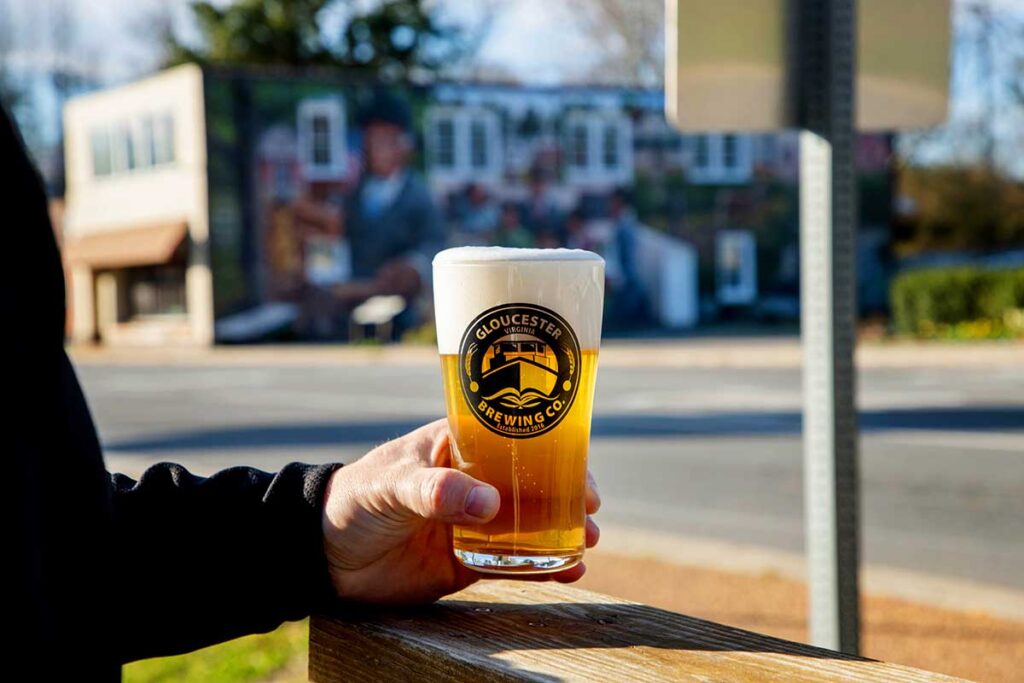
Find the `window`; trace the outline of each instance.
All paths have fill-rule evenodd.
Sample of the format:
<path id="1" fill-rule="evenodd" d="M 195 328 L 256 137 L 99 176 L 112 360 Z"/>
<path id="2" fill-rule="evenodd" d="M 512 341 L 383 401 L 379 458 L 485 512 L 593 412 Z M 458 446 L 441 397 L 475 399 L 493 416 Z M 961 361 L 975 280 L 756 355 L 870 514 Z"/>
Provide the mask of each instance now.
<path id="1" fill-rule="evenodd" d="M 111 154 L 109 133 L 106 127 L 102 127 L 93 130 L 90 136 L 92 156 L 93 171 L 93 175 L 97 177 L 109 175 L 112 171 Z"/>
<path id="2" fill-rule="evenodd" d="M 330 122 L 328 117 L 323 115 L 316 115 L 312 117 L 312 157 L 314 165 L 321 166 L 328 166 L 331 164 L 330 131 Z"/>
<path id="3" fill-rule="evenodd" d="M 438 106 L 428 111 L 426 119 L 427 165 L 431 178 L 449 182 L 494 181 L 500 178 L 503 172 L 503 167 L 500 120 L 496 112 L 482 107 Z"/>
<path id="4" fill-rule="evenodd" d="M 757 297 L 757 278 L 756 243 L 753 234 L 748 231 L 729 230 L 719 232 L 716 236 L 716 295 L 719 302 L 724 305 L 748 305 L 754 303 Z"/>
<path id="5" fill-rule="evenodd" d="M 142 317 L 184 314 L 186 310 L 185 301 L 185 271 L 183 266 L 156 266 L 156 267 L 127 268 L 129 317 Z"/>
<path id="6" fill-rule="evenodd" d="M 114 125 L 111 131 L 112 172 L 126 172 L 136 168 L 132 130 L 128 123 L 123 122 Z"/>
<path id="7" fill-rule="evenodd" d="M 694 165 L 699 168 L 705 168 L 710 164 L 709 141 L 707 136 L 701 135 L 696 138 L 695 142 L 694 161 Z"/>
<path id="8" fill-rule="evenodd" d="M 726 169 L 734 169 L 738 166 L 737 140 L 735 135 L 728 134 L 722 136 L 722 166 Z"/>
<path id="9" fill-rule="evenodd" d="M 570 149 L 569 153 L 570 165 L 582 169 L 586 169 L 589 165 L 589 133 L 588 128 L 585 124 L 581 123 L 572 126 L 570 130 Z"/>
<path id="10" fill-rule="evenodd" d="M 304 177 L 311 180 L 336 180 L 345 175 L 347 154 L 344 109 L 341 99 L 336 97 L 303 100 L 298 107 L 298 122 L 297 126 L 300 163 Z"/>
<path id="11" fill-rule="evenodd" d="M 613 124 L 609 124 L 604 127 L 602 142 L 602 163 L 605 168 L 609 169 L 613 169 L 617 167 L 619 162 L 618 127 Z"/>
<path id="12" fill-rule="evenodd" d="M 174 162 L 173 116 L 168 112 L 160 114 L 150 114 L 94 128 L 90 135 L 93 175 L 97 177 L 143 169 Z"/>
<path id="13" fill-rule="evenodd" d="M 470 121 L 470 164 L 474 170 L 485 169 L 488 167 L 488 145 L 486 123 L 481 119 L 477 118 Z"/>
<path id="14" fill-rule="evenodd" d="M 691 144 L 691 163 L 689 169 L 689 176 L 694 182 L 732 184 L 745 182 L 749 180 L 752 170 L 752 159 L 751 140 L 749 136 L 733 134 L 709 134 L 693 137 Z"/>
<path id="15" fill-rule="evenodd" d="M 139 120 L 132 142 L 136 168 L 143 168 L 168 164 L 174 162 L 173 117 L 170 113 L 148 114 Z"/>
<path id="16" fill-rule="evenodd" d="M 158 165 L 173 163 L 175 159 L 175 147 L 174 124 L 173 114 L 167 112 L 153 118 L 152 163 Z"/>
<path id="17" fill-rule="evenodd" d="M 449 169 L 454 168 L 455 164 L 455 125 L 453 119 L 445 117 L 437 121 L 435 130 L 436 138 L 434 145 L 435 154 L 434 158 L 434 162 L 437 166 Z"/>
<path id="18" fill-rule="evenodd" d="M 140 168 L 151 166 L 153 164 L 154 152 L 153 146 L 154 130 L 154 122 L 152 116 L 144 116 L 140 122 L 135 141 L 135 155 Z"/>
<path id="19" fill-rule="evenodd" d="M 624 112 L 613 110 L 596 111 L 592 110 L 575 110 L 566 115 L 564 142 L 567 176 L 570 183 L 607 185 L 631 183 L 633 178 L 633 134 L 631 121 Z"/>

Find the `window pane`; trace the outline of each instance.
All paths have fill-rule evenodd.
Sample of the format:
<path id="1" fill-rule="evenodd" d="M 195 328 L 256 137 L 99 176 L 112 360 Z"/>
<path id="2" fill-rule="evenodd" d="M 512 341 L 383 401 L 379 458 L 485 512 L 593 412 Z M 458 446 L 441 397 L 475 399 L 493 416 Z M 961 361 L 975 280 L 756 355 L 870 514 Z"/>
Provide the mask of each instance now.
<path id="1" fill-rule="evenodd" d="M 118 172 L 129 171 L 135 168 L 134 152 L 130 127 L 125 123 L 115 125 L 111 133 L 112 160 L 112 172 Z"/>
<path id="2" fill-rule="evenodd" d="M 572 126 L 570 130 L 570 165 L 580 168 L 585 168 L 589 165 L 588 134 L 587 126 L 583 123 L 579 123 Z"/>
<path id="3" fill-rule="evenodd" d="M 700 135 L 695 138 L 694 165 L 701 168 L 709 166 L 709 142 L 708 137 L 704 135 Z"/>
<path id="4" fill-rule="evenodd" d="M 152 116 L 144 116 L 138 131 L 138 136 L 135 142 L 135 154 L 139 168 L 152 165 L 155 156 L 154 141 L 154 121 Z"/>
<path id="5" fill-rule="evenodd" d="M 470 160 L 471 166 L 475 169 L 483 169 L 488 166 L 487 151 L 487 142 L 486 127 L 483 121 L 479 120 L 475 120 L 471 122 L 470 133 Z"/>
<path id="6" fill-rule="evenodd" d="M 91 134 L 91 140 L 93 171 L 94 176 L 104 176 L 111 173 L 111 160 L 110 139 L 106 128 L 100 128 L 94 130 Z"/>
<path id="7" fill-rule="evenodd" d="M 311 122 L 312 132 L 312 152 L 311 157 L 314 166 L 329 166 L 332 164 L 331 153 L 331 142 L 330 119 L 325 115 L 314 115 Z"/>
<path id="8" fill-rule="evenodd" d="M 616 168 L 619 164 L 619 144 L 618 127 L 614 124 L 609 124 L 604 127 L 602 143 L 602 162 L 605 168 Z"/>
<path id="9" fill-rule="evenodd" d="M 434 162 L 436 166 L 447 168 L 454 168 L 455 158 L 455 146 L 454 123 L 452 119 L 448 118 L 444 118 L 437 121 L 436 126 L 436 152 Z"/>
<path id="10" fill-rule="evenodd" d="M 724 167 L 731 169 L 737 167 L 738 163 L 737 152 L 737 139 L 735 135 L 724 135 L 722 139 L 722 162 Z"/>
<path id="11" fill-rule="evenodd" d="M 153 165 L 170 163 L 174 161 L 174 138 L 173 117 L 169 113 L 157 117 L 154 122 L 153 151 Z"/>

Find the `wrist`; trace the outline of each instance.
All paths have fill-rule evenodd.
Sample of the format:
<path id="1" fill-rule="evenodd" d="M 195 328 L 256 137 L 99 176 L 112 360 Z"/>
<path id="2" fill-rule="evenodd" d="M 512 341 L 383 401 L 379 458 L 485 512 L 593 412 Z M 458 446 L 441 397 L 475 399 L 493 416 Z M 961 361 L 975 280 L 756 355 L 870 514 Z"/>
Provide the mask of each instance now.
<path id="1" fill-rule="evenodd" d="M 326 537 L 329 522 L 328 511 L 328 505 L 332 495 L 332 491 L 337 488 L 335 483 L 339 473 L 343 468 L 342 463 L 333 463 L 324 469 L 324 479 L 321 484 L 319 496 L 320 512 L 319 520 L 320 524 L 320 561 L 319 576 L 317 580 L 318 591 L 323 600 L 329 601 L 337 597 L 337 591 L 332 578 L 330 568 L 329 548 Z"/>

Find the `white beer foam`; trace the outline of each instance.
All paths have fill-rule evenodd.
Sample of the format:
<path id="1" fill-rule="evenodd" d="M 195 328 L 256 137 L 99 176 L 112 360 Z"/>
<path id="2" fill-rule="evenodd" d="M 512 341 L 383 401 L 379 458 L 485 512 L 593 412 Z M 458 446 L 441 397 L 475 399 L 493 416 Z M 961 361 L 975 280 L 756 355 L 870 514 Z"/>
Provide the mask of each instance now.
<path id="1" fill-rule="evenodd" d="M 438 253 L 433 260 L 433 265 L 459 263 L 486 263 L 512 261 L 559 261 L 563 260 L 604 262 L 603 258 L 593 252 L 580 249 L 556 248 L 517 248 L 499 247 L 467 246 L 447 249 Z"/>
<path id="2" fill-rule="evenodd" d="M 575 331 L 582 349 L 597 349 L 600 343 L 604 289 L 604 260 L 593 252 L 575 249 L 527 249 L 492 247 L 461 247 L 442 251 L 433 259 L 433 283 L 438 345 L 440 354 L 457 354 L 465 330 L 482 311 L 507 303 L 535 304 L 553 310 L 564 318 Z"/>

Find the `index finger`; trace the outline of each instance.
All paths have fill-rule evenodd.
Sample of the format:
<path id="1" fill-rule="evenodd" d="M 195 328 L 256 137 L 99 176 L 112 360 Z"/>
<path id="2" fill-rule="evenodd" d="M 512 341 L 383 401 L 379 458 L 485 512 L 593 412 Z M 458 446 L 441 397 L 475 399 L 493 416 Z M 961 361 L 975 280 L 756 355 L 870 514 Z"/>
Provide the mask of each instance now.
<path id="1" fill-rule="evenodd" d="M 586 495 L 586 510 L 587 514 L 594 514 L 599 510 L 601 503 L 599 491 L 595 480 L 588 468 L 587 474 Z"/>
<path id="2" fill-rule="evenodd" d="M 449 467 L 451 463 L 450 437 L 447 418 L 441 418 L 420 428 L 432 442 L 425 465 L 431 467 Z"/>

